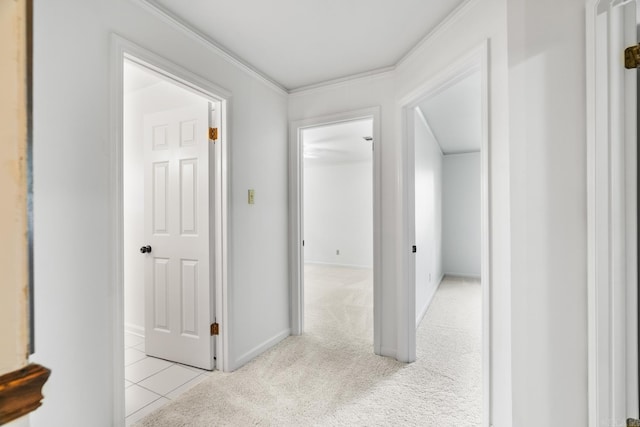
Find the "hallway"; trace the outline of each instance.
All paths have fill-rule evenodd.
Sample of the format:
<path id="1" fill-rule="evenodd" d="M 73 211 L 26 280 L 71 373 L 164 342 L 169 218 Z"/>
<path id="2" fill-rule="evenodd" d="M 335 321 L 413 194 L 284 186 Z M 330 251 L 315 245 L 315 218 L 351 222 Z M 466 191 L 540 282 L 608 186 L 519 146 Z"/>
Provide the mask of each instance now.
<path id="1" fill-rule="evenodd" d="M 138 425 L 152 427 L 183 425 L 196 426 L 227 425 L 370 425 L 472 426 L 481 424 L 481 290 L 478 282 L 445 277 L 417 333 L 418 361 L 407 366 L 392 359 L 374 356 L 372 346 L 372 287 L 370 270 L 313 265 L 306 265 L 306 335 L 289 338 L 232 374 L 215 372 L 183 395 L 149 416 Z"/>

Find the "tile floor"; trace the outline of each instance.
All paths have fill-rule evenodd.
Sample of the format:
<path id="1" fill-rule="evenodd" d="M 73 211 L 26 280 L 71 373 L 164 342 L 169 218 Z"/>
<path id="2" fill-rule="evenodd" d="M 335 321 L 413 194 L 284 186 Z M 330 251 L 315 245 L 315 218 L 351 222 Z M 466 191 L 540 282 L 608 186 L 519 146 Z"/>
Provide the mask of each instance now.
<path id="1" fill-rule="evenodd" d="M 152 412 L 180 395 L 208 377 L 211 372 L 147 356 L 144 350 L 144 338 L 125 332 L 125 398 L 126 426 L 130 426 Z"/>

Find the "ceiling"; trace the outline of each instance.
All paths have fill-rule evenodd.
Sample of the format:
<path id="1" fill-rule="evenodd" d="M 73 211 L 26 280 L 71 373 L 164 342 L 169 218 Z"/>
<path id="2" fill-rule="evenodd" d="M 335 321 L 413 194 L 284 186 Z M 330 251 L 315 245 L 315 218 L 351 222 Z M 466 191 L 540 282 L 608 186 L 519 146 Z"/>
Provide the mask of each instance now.
<path id="1" fill-rule="evenodd" d="M 324 165 L 332 165 L 365 162 L 372 162 L 372 142 L 366 141 L 364 137 L 372 136 L 373 123 L 371 118 L 363 120 L 352 121 L 311 128 L 303 130 L 302 138 L 303 142 L 303 152 L 305 167 Z"/>
<path id="2" fill-rule="evenodd" d="M 458 80 L 440 92 L 420 103 L 419 107 L 441 148 L 443 154 L 455 154 L 479 151 L 481 146 L 482 130 L 482 116 L 481 103 L 482 95 L 480 70 L 478 70 Z"/>
<path id="3" fill-rule="evenodd" d="M 123 86 L 123 90 L 125 94 L 131 93 L 165 81 L 153 73 L 125 59 L 124 63 Z"/>
<path id="4" fill-rule="evenodd" d="M 286 89 L 291 90 L 336 79 L 393 66 L 433 30 L 437 25 L 466 0 L 292 0 L 236 0 L 232 1 L 214 0 L 146 0 L 211 39 L 221 48 Z"/>

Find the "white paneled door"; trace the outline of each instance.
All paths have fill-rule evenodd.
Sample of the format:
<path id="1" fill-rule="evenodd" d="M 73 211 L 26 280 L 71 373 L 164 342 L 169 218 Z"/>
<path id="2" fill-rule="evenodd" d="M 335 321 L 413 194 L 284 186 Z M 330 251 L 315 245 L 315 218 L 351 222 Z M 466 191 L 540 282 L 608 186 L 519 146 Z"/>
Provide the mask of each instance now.
<path id="1" fill-rule="evenodd" d="M 145 239 L 140 250 L 145 258 L 145 348 L 148 355 L 209 370 L 214 368 L 213 340 L 211 336 L 212 311 L 213 307 L 210 275 L 209 178 L 209 108 L 204 104 L 146 115 L 144 119 L 145 205 Z"/>

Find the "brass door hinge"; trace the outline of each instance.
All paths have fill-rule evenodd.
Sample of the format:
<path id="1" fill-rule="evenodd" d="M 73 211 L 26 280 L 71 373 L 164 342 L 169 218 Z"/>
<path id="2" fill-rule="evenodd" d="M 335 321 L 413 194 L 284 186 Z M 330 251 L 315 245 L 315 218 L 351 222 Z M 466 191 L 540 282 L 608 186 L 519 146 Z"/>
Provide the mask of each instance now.
<path id="1" fill-rule="evenodd" d="M 625 69 L 635 69 L 640 67 L 640 44 L 632 46 L 625 49 L 624 56 L 625 54 Z"/>
<path id="2" fill-rule="evenodd" d="M 210 126 L 209 131 L 208 139 L 209 137 L 209 139 L 214 141 L 218 139 L 218 128 L 211 128 Z"/>
<path id="3" fill-rule="evenodd" d="M 211 336 L 214 336 L 219 335 L 219 324 L 216 322 L 211 324 Z"/>
<path id="4" fill-rule="evenodd" d="M 629 418 L 628 420 L 627 418 L 627 427 L 640 427 L 640 420 L 634 419 Z"/>

